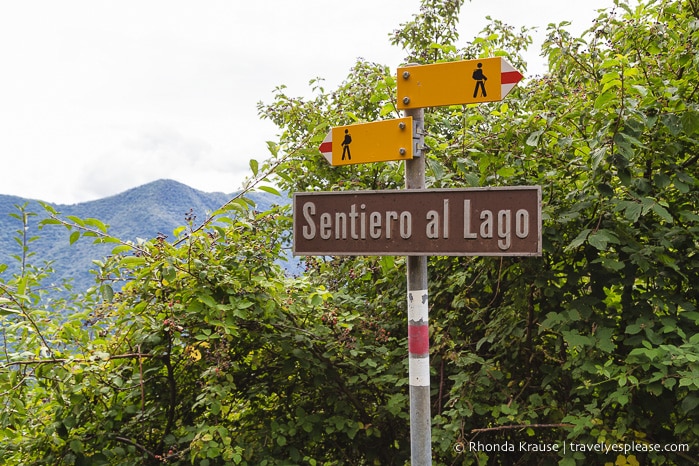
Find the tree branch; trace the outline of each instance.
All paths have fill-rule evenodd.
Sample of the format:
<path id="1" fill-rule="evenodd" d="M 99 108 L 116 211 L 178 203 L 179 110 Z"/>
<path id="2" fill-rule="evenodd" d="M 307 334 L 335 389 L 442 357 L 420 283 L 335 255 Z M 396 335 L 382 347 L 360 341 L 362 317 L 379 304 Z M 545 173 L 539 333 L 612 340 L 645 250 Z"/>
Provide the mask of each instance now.
<path id="1" fill-rule="evenodd" d="M 4 369 L 13 366 L 27 366 L 32 365 L 53 364 L 76 363 L 89 363 L 96 362 L 98 359 L 86 358 L 55 358 L 51 359 L 43 359 L 29 360 L 11 361 L 0 366 L 0 369 Z M 108 361 L 122 359 L 151 358 L 159 357 L 157 355 L 138 353 L 126 353 L 128 354 L 115 355 L 111 355 L 105 359 L 99 359 L 103 361 Z"/>
<path id="2" fill-rule="evenodd" d="M 117 243 L 121 245 L 129 247 L 138 253 L 147 256 L 151 256 L 151 253 L 146 249 L 139 247 L 132 242 L 127 242 L 98 229 L 93 228 L 73 222 L 66 221 L 60 218 L 54 213 L 49 213 L 50 218 L 64 226 L 70 230 L 73 228 L 91 233 L 94 236 L 103 240 L 108 239 L 112 240 L 111 242 Z"/>
<path id="3" fill-rule="evenodd" d="M 192 230 L 190 234 L 196 233 L 204 228 L 216 218 L 220 212 L 242 197 L 274 173 L 279 166 L 307 145 L 314 135 L 310 134 L 305 140 L 300 143 L 298 147 L 293 150 L 282 157 L 270 166 L 269 169 L 259 175 L 248 182 L 244 188 L 230 200 L 224 204 L 210 215 L 201 225 Z M 180 244 L 188 238 L 188 235 L 174 242 L 172 246 L 176 246 Z"/>
<path id="4" fill-rule="evenodd" d="M 120 442 L 128 444 L 133 446 L 137 449 L 153 458 L 155 458 L 158 456 L 156 454 L 150 451 L 145 447 L 127 438 L 118 436 L 115 436 L 114 439 Z"/>
<path id="5" fill-rule="evenodd" d="M 515 425 L 510 425 L 487 428 L 472 429 L 470 433 L 478 433 L 496 431 L 517 429 L 534 428 L 569 428 L 576 427 L 572 424 L 563 423 L 559 424 L 537 424 Z"/>
<path id="6" fill-rule="evenodd" d="M 41 330 L 30 314 L 15 295 L 13 295 L 9 289 L 0 282 L 0 290 L 9 296 L 9 298 L 17 307 L 20 312 L 35 330 L 42 343 L 46 349 L 49 356 L 51 356 L 53 361 L 53 352 L 51 347 L 46 340 Z"/>

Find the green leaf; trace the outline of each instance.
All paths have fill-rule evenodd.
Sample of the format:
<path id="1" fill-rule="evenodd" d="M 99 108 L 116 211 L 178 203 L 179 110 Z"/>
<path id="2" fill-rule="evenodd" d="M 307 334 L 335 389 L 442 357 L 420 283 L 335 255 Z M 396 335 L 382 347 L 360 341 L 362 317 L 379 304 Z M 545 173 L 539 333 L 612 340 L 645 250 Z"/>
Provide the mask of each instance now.
<path id="1" fill-rule="evenodd" d="M 657 203 L 654 203 L 651 209 L 654 212 L 666 222 L 669 223 L 673 223 L 674 221 L 673 217 L 672 216 L 666 208 L 661 205 Z"/>
<path id="2" fill-rule="evenodd" d="M 79 454 L 83 452 L 83 444 L 80 440 L 76 439 L 70 441 L 70 448 L 74 453 L 78 453 Z"/>
<path id="3" fill-rule="evenodd" d="M 593 170 L 596 170 L 605 157 L 607 152 L 607 146 L 603 146 L 593 150 L 590 155 L 592 162 L 592 166 Z"/>
<path id="4" fill-rule="evenodd" d="M 640 202 L 632 201 L 620 201 L 619 206 L 623 209 L 625 218 L 633 223 L 637 222 L 643 212 L 643 208 Z"/>
<path id="5" fill-rule="evenodd" d="M 681 404 L 681 408 L 684 412 L 688 414 L 696 409 L 699 405 L 699 396 L 690 393 L 684 398 Z"/>
<path id="6" fill-rule="evenodd" d="M 258 164 L 257 160 L 253 159 L 250 159 L 249 164 L 250 167 L 253 173 L 253 176 L 257 176 L 259 167 Z"/>
<path id="7" fill-rule="evenodd" d="M 590 229 L 583 229 L 578 235 L 568 246 L 566 246 L 565 250 L 568 251 L 575 249 L 582 245 L 587 239 L 589 235 L 592 230 Z"/>
<path id="8" fill-rule="evenodd" d="M 21 311 L 9 308 L 2 306 L 0 306 L 0 315 L 12 315 L 21 314 Z"/>
<path id="9" fill-rule="evenodd" d="M 132 246 L 120 244 L 120 245 L 112 249 L 111 254 L 113 255 L 117 255 L 125 252 L 129 252 L 133 251 L 133 247 Z"/>
<path id="10" fill-rule="evenodd" d="M 66 216 L 66 218 L 70 220 L 77 225 L 84 227 L 86 226 L 84 220 L 76 216 L 70 215 Z"/>
<path id="11" fill-rule="evenodd" d="M 608 197 L 613 197 L 615 193 L 614 194 L 614 189 L 607 183 L 597 183 L 596 188 L 601 195 Z"/>
<path id="12" fill-rule="evenodd" d="M 661 121 L 665 126 L 668 130 L 672 136 L 678 136 L 683 130 L 680 120 L 678 116 L 674 114 L 665 114 L 661 116 Z"/>
<path id="13" fill-rule="evenodd" d="M 51 218 L 48 218 L 44 219 L 39 222 L 39 226 L 42 227 L 46 225 L 59 225 L 62 223 L 57 219 Z"/>
<path id="14" fill-rule="evenodd" d="M 200 294 L 198 297 L 199 301 L 200 301 L 207 306 L 211 308 L 216 308 L 218 304 L 214 298 L 210 295 L 206 294 Z"/>
<path id="15" fill-rule="evenodd" d="M 617 271 L 621 270 L 625 267 L 624 263 L 616 259 L 608 257 L 602 257 L 594 261 L 594 263 L 601 263 L 603 267 L 613 271 Z"/>
<path id="16" fill-rule="evenodd" d="M 683 131 L 690 137 L 698 133 L 699 133 L 699 112 L 688 110 L 682 115 L 681 119 L 681 123 Z"/>
<path id="17" fill-rule="evenodd" d="M 578 347 L 584 346 L 588 346 L 592 345 L 592 341 L 590 337 L 586 335 L 582 335 L 576 330 L 571 330 L 562 332 L 564 339 L 569 346 Z"/>
<path id="18" fill-rule="evenodd" d="M 108 226 L 99 220 L 94 218 L 88 218 L 86 219 L 85 220 L 85 225 L 88 226 L 97 228 L 100 231 L 107 234 Z"/>
<path id="19" fill-rule="evenodd" d="M 75 231 L 73 232 L 72 232 L 69 238 L 69 244 L 71 245 L 75 243 L 80 237 L 80 233 L 79 231 Z"/>
<path id="20" fill-rule="evenodd" d="M 381 256 L 380 260 L 380 264 L 382 271 L 383 275 L 386 275 L 390 273 L 394 269 L 395 265 L 395 258 L 392 256 Z"/>
<path id="21" fill-rule="evenodd" d="M 616 346 L 613 339 L 614 337 L 615 329 L 607 327 L 601 327 L 595 332 L 596 346 L 604 352 L 611 353 L 615 350 Z"/>
<path id="22" fill-rule="evenodd" d="M 678 386 L 681 387 L 691 387 L 694 389 L 699 388 L 699 377 L 695 377 L 683 376 L 679 379 L 679 383 Z"/>
<path id="23" fill-rule="evenodd" d="M 380 110 L 379 114 L 381 117 L 385 117 L 387 115 L 395 111 L 396 110 L 395 106 L 396 105 L 391 102 L 387 102 L 389 103 L 384 104 Z"/>
<path id="24" fill-rule="evenodd" d="M 236 304 L 236 308 L 240 310 L 248 309 L 248 308 L 252 307 L 255 303 L 251 301 L 243 300 L 242 301 L 238 301 Z"/>
<path id="25" fill-rule="evenodd" d="M 106 284 L 104 284 L 100 286 L 100 291 L 104 300 L 107 302 L 112 302 L 114 297 L 114 293 L 113 289 L 110 285 Z"/>
<path id="26" fill-rule="evenodd" d="M 40 204 L 45 210 L 47 212 L 51 215 L 58 215 L 58 213 L 54 207 L 49 204 L 42 201 L 39 201 Z"/>
<path id="27" fill-rule="evenodd" d="M 615 233 L 609 230 L 605 229 L 601 229 L 594 232 L 589 235 L 588 239 L 588 243 L 599 250 L 606 250 L 609 243 L 620 244 L 620 240 Z"/>
<path id="28" fill-rule="evenodd" d="M 163 267 L 162 271 L 162 275 L 163 279 L 169 282 L 173 282 L 176 280 L 177 276 L 177 269 L 171 265 L 168 265 Z"/>
<path id="29" fill-rule="evenodd" d="M 537 146 L 539 142 L 540 136 L 543 134 L 544 130 L 542 129 L 533 132 L 529 135 L 525 143 L 530 146 Z"/>
<path id="30" fill-rule="evenodd" d="M 266 186 L 262 185 L 264 186 L 259 186 L 258 189 L 265 192 L 278 196 L 281 196 L 280 192 L 276 189 L 274 187 L 268 186 Z"/>
<path id="31" fill-rule="evenodd" d="M 604 108 L 610 104 L 617 96 L 616 88 L 610 88 L 600 94 L 599 94 L 594 103 L 594 108 L 599 110 Z"/>
<path id="32" fill-rule="evenodd" d="M 146 263 L 146 259 L 142 257 L 132 256 L 123 257 L 119 262 L 119 266 L 129 268 L 137 267 Z"/>
<path id="33" fill-rule="evenodd" d="M 279 150 L 280 145 L 272 141 L 266 141 L 267 146 L 270 153 L 273 157 L 277 157 Z"/>
<path id="34" fill-rule="evenodd" d="M 508 178 L 513 176 L 516 172 L 515 168 L 514 167 L 506 166 L 508 167 L 503 167 L 499 169 L 498 168 L 497 174 L 500 176 L 504 178 Z"/>

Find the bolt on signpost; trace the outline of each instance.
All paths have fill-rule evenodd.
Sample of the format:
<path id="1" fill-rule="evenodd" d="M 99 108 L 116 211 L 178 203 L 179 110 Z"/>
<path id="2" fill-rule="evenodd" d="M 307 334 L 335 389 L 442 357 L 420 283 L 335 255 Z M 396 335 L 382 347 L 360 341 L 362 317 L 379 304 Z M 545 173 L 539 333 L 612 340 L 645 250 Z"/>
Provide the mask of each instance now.
<path id="1" fill-rule="evenodd" d="M 405 160 L 405 190 L 322 193 L 295 193 L 293 203 L 293 255 L 407 255 L 407 298 L 409 365 L 411 463 L 415 466 L 432 465 L 431 437 L 427 259 L 429 255 L 469 255 L 530 256 L 541 255 L 541 187 L 486 188 L 427 190 L 425 186 L 424 127 L 424 107 L 499 101 L 522 79 L 522 75 L 502 58 L 479 59 L 428 65 L 410 65 L 398 69 L 398 108 L 406 113 L 404 118 L 332 128 L 318 149 L 333 166 L 384 161 Z"/>

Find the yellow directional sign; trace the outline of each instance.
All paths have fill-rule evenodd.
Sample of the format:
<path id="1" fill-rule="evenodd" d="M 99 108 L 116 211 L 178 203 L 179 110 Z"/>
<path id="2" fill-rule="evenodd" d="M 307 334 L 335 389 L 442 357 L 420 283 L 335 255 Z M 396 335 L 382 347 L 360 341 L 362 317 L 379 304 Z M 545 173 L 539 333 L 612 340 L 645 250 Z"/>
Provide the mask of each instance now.
<path id="1" fill-rule="evenodd" d="M 398 67 L 398 109 L 407 109 L 499 101 L 503 99 L 524 76 L 501 57 L 414 66 Z"/>
<path id="2" fill-rule="evenodd" d="M 401 118 L 346 126 L 333 127 L 324 140 L 319 149 L 332 166 L 413 159 L 413 138 L 412 117 Z"/>

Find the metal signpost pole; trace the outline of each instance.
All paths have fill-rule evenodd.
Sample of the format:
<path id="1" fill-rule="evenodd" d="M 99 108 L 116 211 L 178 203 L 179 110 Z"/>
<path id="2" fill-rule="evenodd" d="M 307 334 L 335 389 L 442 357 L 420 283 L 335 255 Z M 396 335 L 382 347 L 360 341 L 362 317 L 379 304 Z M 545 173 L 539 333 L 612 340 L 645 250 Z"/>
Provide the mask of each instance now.
<path id="1" fill-rule="evenodd" d="M 429 354 L 428 299 L 427 256 L 407 256 L 408 341 L 409 349 L 409 366 L 411 462 L 412 466 L 428 466 L 432 464 L 431 443 L 430 383 Z M 406 189 L 425 189 L 425 158 L 423 153 L 424 141 L 423 127 L 424 123 L 424 108 L 405 110 L 405 116 L 411 116 L 413 120 L 414 142 L 414 158 L 405 162 L 405 171 Z"/>

